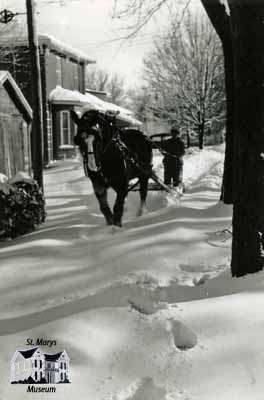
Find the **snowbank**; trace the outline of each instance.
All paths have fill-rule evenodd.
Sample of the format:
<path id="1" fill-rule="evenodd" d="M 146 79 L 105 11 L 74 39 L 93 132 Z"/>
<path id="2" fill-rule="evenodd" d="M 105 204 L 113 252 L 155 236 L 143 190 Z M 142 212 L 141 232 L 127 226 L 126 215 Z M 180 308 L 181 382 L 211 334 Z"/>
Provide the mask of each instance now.
<path id="1" fill-rule="evenodd" d="M 56 399 L 131 400 L 249 400 L 263 400 L 263 342 L 264 272 L 233 280 L 229 270 L 231 237 L 228 233 L 231 222 L 232 208 L 218 202 L 221 152 L 206 148 L 201 154 L 197 152 L 185 157 L 185 177 L 189 189 L 180 204 L 166 204 L 166 195 L 152 193 L 149 198 L 149 212 L 141 218 L 135 218 L 134 207 L 138 198 L 136 193 L 129 195 L 124 227 L 115 232 L 105 226 L 90 184 L 78 162 L 70 161 L 47 171 L 45 176 L 48 217 L 47 223 L 37 231 L 13 242 L 0 245 L 1 274 L 0 333 L 1 358 L 0 363 L 0 398 L 12 400 L 29 398 L 24 385 L 9 385 L 9 362 L 16 348 L 27 348 L 26 339 L 48 338 L 56 340 L 54 351 L 66 350 L 70 357 L 70 384 L 56 386 Z M 43 394 L 33 394 L 36 399 L 43 398 Z M 111 203 L 115 197 L 111 191 L 109 195 Z"/>

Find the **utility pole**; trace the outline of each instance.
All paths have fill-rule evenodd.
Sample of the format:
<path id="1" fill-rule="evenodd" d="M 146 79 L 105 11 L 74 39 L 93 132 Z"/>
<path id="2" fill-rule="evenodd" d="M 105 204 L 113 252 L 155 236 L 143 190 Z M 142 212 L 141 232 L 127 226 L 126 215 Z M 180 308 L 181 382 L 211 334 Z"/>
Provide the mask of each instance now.
<path id="1" fill-rule="evenodd" d="M 27 18 L 28 34 L 28 38 L 30 53 L 32 77 L 31 76 L 32 90 L 32 95 L 33 117 L 31 140 L 32 158 L 33 170 L 34 178 L 38 183 L 41 189 L 43 190 L 43 123 L 42 102 L 41 81 L 40 66 L 38 42 L 35 13 L 35 0 L 26 0 Z"/>

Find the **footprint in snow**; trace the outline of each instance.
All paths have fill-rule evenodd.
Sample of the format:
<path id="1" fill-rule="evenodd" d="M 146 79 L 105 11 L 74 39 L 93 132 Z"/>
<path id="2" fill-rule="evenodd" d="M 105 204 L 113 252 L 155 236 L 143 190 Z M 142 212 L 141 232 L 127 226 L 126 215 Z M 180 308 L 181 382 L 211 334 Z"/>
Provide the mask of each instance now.
<path id="1" fill-rule="evenodd" d="M 166 329 L 172 337 L 175 346 L 182 351 L 190 349 L 196 345 L 197 343 L 197 337 L 196 335 L 191 329 L 181 322 L 176 320 L 170 319 L 167 321 L 167 325 Z"/>
<path id="2" fill-rule="evenodd" d="M 137 300 L 132 300 L 128 299 L 128 304 L 130 305 L 131 309 L 136 311 L 141 314 L 146 315 L 150 315 L 154 314 L 162 309 L 166 308 L 165 304 L 157 303 L 147 298 L 137 298 Z"/>
<path id="3" fill-rule="evenodd" d="M 206 274 L 202 275 L 198 280 L 198 278 L 194 278 L 193 281 L 194 286 L 199 286 L 204 284 L 211 278 L 210 274 Z"/>
<path id="4" fill-rule="evenodd" d="M 132 384 L 130 388 L 128 388 L 128 392 L 127 395 L 123 393 L 119 396 L 116 397 L 116 400 L 130 400 L 166 400 L 167 396 L 166 397 L 167 393 L 165 388 L 156 386 L 151 377 L 144 377 L 137 382 Z"/>

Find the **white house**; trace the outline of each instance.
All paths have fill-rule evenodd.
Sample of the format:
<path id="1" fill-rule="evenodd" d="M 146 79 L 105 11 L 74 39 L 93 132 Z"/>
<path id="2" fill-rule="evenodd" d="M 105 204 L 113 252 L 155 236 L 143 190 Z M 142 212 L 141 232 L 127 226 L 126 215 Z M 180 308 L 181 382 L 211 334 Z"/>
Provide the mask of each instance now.
<path id="1" fill-rule="evenodd" d="M 65 350 L 64 351 L 59 353 L 53 354 L 45 354 L 45 376 L 47 383 L 57 383 L 62 382 L 69 381 L 69 362 L 70 360 Z"/>
<path id="2" fill-rule="evenodd" d="M 69 382 L 69 357 L 65 351 L 54 354 L 43 353 L 39 347 L 35 347 L 28 350 L 17 350 L 14 355 L 11 361 L 11 383 L 19 382 L 32 383 L 58 383 Z"/>
<path id="3" fill-rule="evenodd" d="M 34 381 L 38 382 L 45 377 L 45 357 L 42 351 L 37 347 L 27 350 L 17 350 L 14 355 L 11 361 L 11 382 L 18 381 L 22 381 L 26 380 L 31 377 Z"/>

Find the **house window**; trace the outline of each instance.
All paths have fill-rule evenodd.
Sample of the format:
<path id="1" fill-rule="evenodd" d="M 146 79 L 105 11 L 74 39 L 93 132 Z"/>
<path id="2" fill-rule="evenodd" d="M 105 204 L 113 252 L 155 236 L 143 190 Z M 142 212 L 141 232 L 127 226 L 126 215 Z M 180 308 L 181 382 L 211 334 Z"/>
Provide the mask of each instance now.
<path id="1" fill-rule="evenodd" d="M 35 367 L 37 367 L 37 360 L 35 360 Z"/>
<path id="2" fill-rule="evenodd" d="M 42 368 L 42 360 L 40 360 L 40 368 Z"/>
<path id="3" fill-rule="evenodd" d="M 35 381 L 37 381 L 37 371 L 35 371 Z"/>
<path id="4" fill-rule="evenodd" d="M 61 373 L 61 381 L 63 381 L 63 373 Z"/>
<path id="5" fill-rule="evenodd" d="M 71 138 L 70 119 L 70 115 L 69 111 L 61 111 L 60 117 L 61 115 L 61 145 L 67 145 L 72 144 L 71 142 Z"/>
<path id="6" fill-rule="evenodd" d="M 56 56 L 56 76 L 57 84 L 61 86 L 62 86 L 62 69 L 61 58 L 58 56 Z"/>

